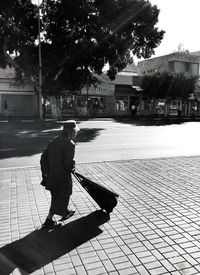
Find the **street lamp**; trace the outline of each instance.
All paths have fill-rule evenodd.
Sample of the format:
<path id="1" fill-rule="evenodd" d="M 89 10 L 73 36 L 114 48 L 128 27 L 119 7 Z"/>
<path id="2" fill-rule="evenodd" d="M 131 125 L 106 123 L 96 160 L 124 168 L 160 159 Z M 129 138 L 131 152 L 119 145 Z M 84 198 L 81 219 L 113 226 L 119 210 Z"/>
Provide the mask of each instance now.
<path id="1" fill-rule="evenodd" d="M 39 100 L 38 98 L 39 104 L 39 118 L 41 121 L 43 117 L 42 102 L 42 68 L 41 51 L 41 35 L 40 20 L 41 16 L 40 11 L 40 4 L 39 0 L 38 1 L 38 33 L 39 39 L 38 50 L 39 66 L 39 83 L 38 88 Z"/>

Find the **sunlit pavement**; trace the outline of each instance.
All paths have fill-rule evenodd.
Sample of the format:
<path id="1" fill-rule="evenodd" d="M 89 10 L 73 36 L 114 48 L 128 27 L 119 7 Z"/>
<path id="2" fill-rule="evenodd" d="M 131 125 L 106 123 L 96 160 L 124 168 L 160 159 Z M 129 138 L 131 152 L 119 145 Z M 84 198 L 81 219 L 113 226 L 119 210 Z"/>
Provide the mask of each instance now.
<path id="1" fill-rule="evenodd" d="M 179 157 L 177 158 L 165 158 L 86 163 L 77 165 L 77 171 L 110 188 L 120 195 L 118 204 L 109 217 L 104 213 L 97 211 L 99 208 L 82 187 L 74 179 L 74 190 L 71 200 L 71 208 L 76 209 L 75 216 L 66 221 L 61 228 L 48 232 L 39 229 L 47 214 L 50 201 L 49 193 L 40 185 L 41 175 L 39 167 L 29 167 L 14 169 L 0 169 L 0 218 L 1 222 L 0 231 L 0 274 L 49 274 L 64 274 L 68 275 L 75 274 L 81 275 L 88 274 L 108 274 L 112 275 L 121 274 L 157 274 L 200 274 L 200 187 L 199 183 L 200 177 L 200 157 Z"/>

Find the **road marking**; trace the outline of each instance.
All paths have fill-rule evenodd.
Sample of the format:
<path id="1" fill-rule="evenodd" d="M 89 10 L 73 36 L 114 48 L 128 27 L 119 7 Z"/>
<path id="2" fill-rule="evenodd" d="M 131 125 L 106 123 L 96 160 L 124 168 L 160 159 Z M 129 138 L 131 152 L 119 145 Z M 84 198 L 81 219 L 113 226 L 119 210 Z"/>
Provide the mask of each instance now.
<path id="1" fill-rule="evenodd" d="M 34 120 L 21 120 L 21 122 L 34 122 Z"/>

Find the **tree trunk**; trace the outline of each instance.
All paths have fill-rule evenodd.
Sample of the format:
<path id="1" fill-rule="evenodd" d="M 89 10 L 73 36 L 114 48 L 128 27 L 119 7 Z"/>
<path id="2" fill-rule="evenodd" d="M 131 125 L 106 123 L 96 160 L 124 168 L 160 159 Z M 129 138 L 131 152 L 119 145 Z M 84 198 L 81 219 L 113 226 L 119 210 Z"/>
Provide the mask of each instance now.
<path id="1" fill-rule="evenodd" d="M 169 100 L 165 100 L 165 105 L 164 112 L 164 116 L 165 118 L 169 116 Z"/>
<path id="2" fill-rule="evenodd" d="M 153 99 L 153 114 L 156 114 L 157 113 L 156 110 L 158 100 L 154 98 Z"/>
<path id="3" fill-rule="evenodd" d="M 77 96 L 76 92 L 73 96 L 74 100 L 74 116 L 77 116 Z"/>
<path id="4" fill-rule="evenodd" d="M 61 119 L 62 117 L 61 109 L 61 105 L 60 98 L 55 97 L 51 96 L 53 97 L 50 97 L 51 109 L 51 117 L 55 119 Z"/>

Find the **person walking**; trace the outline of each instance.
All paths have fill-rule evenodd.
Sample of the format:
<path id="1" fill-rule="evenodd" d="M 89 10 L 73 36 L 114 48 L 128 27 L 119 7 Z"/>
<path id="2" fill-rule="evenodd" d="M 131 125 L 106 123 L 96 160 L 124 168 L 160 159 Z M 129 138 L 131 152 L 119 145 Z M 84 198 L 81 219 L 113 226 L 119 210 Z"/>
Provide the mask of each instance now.
<path id="1" fill-rule="evenodd" d="M 132 110 L 130 110 L 131 116 L 132 117 L 136 114 L 137 110 L 135 105 L 133 104 L 132 104 L 130 109 Z"/>
<path id="2" fill-rule="evenodd" d="M 7 117 L 9 116 L 8 105 L 7 101 L 5 100 L 3 104 L 3 114 L 6 118 Z"/>
<path id="3" fill-rule="evenodd" d="M 42 228 L 47 229 L 51 229 L 55 227 L 59 223 L 53 219 L 54 215 L 58 215 L 62 218 L 58 221 L 63 221 L 67 219 L 73 215 L 75 211 L 69 210 L 68 207 L 69 202 L 72 191 L 72 181 L 71 174 L 75 168 L 75 162 L 74 158 L 75 152 L 75 145 L 74 141 L 76 136 L 79 129 L 74 120 L 68 120 L 63 126 L 63 130 L 61 134 L 52 139 L 42 154 L 40 160 L 42 176 L 43 179 L 41 184 L 45 186 L 46 189 L 50 191 L 51 195 L 51 203 L 50 207 L 49 212 L 45 221 L 42 226 Z"/>

